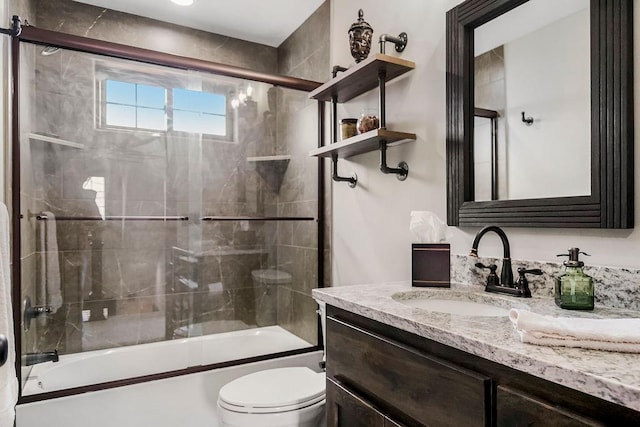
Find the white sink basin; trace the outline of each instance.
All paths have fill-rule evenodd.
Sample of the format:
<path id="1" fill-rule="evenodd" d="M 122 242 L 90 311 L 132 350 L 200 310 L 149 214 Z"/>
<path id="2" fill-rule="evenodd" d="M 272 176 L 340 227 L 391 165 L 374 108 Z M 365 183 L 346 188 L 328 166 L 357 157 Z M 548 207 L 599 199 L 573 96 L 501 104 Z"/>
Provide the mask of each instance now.
<path id="1" fill-rule="evenodd" d="M 508 316 L 511 307 L 523 308 L 523 304 L 498 296 L 450 290 L 411 290 L 413 291 L 395 293 L 392 297 L 397 302 L 407 306 L 431 312 L 445 313 L 460 316 L 504 317 Z"/>
<path id="2" fill-rule="evenodd" d="M 509 310 L 507 309 L 483 303 L 446 299 L 430 298 L 428 299 L 416 299 L 400 301 L 402 303 L 409 306 L 435 312 L 445 313 L 463 316 L 480 316 L 497 317 L 508 316 Z"/>

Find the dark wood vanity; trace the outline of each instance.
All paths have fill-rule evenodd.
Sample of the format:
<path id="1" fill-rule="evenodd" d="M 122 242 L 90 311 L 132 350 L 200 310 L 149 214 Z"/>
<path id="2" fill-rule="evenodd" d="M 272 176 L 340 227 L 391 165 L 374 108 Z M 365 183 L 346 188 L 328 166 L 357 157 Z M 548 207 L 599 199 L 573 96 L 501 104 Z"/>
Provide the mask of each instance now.
<path id="1" fill-rule="evenodd" d="M 625 426 L 640 425 L 640 413 L 630 409 L 496 363 L 332 306 L 327 306 L 327 425 L 348 427 L 427 426 L 587 426 L 606 425 Z"/>

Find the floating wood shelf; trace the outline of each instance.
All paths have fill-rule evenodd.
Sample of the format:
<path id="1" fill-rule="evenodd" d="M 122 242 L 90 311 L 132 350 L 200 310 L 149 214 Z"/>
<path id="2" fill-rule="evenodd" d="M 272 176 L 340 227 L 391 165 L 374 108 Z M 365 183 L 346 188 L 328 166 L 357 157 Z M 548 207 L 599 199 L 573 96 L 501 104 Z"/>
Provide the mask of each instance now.
<path id="1" fill-rule="evenodd" d="M 343 141 L 324 146 L 311 151 L 310 156 L 325 157 L 331 158 L 335 156 L 339 158 L 346 158 L 364 153 L 379 150 L 381 142 L 387 142 L 388 147 L 416 140 L 416 134 L 410 133 L 392 131 L 385 129 L 376 129 L 347 139 Z"/>
<path id="2" fill-rule="evenodd" d="M 396 57 L 380 54 L 372 54 L 365 60 L 341 73 L 316 89 L 309 94 L 309 98 L 325 101 L 331 101 L 335 95 L 338 103 L 343 103 L 372 89 L 377 88 L 379 83 L 378 76 L 380 71 L 385 71 L 387 82 L 415 68 L 415 63 Z"/>

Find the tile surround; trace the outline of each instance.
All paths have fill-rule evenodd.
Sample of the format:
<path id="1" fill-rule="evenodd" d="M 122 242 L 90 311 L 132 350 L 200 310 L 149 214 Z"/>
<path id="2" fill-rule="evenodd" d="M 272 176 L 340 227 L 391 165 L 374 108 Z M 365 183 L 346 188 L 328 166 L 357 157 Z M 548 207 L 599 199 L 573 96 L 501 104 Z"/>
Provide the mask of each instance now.
<path id="1" fill-rule="evenodd" d="M 317 162 L 306 155 L 315 146 L 316 138 L 308 138 L 305 129 L 315 129 L 316 107 L 303 93 L 278 88 L 276 98 L 278 117 L 260 113 L 257 125 L 240 112 L 238 144 L 211 144 L 193 138 L 173 137 L 153 142 L 148 135 L 94 129 L 94 57 L 66 50 L 43 58 L 36 47 L 25 55 L 36 64 L 33 78 L 23 80 L 34 108 L 23 122 L 33 131 L 54 133 L 64 139 L 86 144 L 86 151 L 36 142 L 24 147 L 23 169 L 37 171 L 23 180 L 23 205 L 35 213 L 47 209 L 59 215 L 96 215 L 93 195 L 80 188 L 86 176 L 104 176 L 110 187 L 105 204 L 109 215 L 265 215 L 317 215 L 316 174 Z M 22 342 L 43 351 L 56 347 L 63 353 L 159 340 L 165 337 L 144 333 L 145 324 L 168 309 L 183 314 L 185 305 L 190 309 L 187 318 L 178 317 L 179 322 L 200 322 L 216 332 L 255 325 L 280 324 L 311 342 L 315 342 L 317 318 L 309 290 L 316 286 L 317 275 L 306 276 L 317 264 L 316 223 L 292 224 L 250 224 L 248 231 L 234 223 L 182 223 L 108 222 L 102 228 L 102 294 L 96 297 L 96 305 L 113 305 L 118 316 L 127 316 L 133 327 L 120 344 L 114 336 L 100 343 L 100 335 L 110 336 L 106 326 L 119 318 L 83 324 L 81 317 L 91 288 L 91 250 L 86 234 L 97 231 L 94 224 L 83 222 L 58 222 L 58 241 L 65 306 L 43 324 L 36 344 L 35 331 Z M 65 0 L 30 0 L 20 13 L 39 27 L 234 65 L 259 71 L 324 81 L 328 75 L 329 3 L 325 3 L 280 50 Z M 211 292 L 166 294 L 163 283 L 172 283 L 171 247 L 176 246 L 198 251 L 208 243 L 238 248 L 257 245 L 263 248 L 263 255 L 214 257 L 203 263 L 203 271 L 209 276 L 207 283 L 224 282 L 223 299 L 212 297 Z M 249 155 L 294 154 L 279 194 L 274 193 L 245 159 Z M 291 284 L 254 291 L 251 270 L 279 267 L 297 276 Z M 33 219 L 23 224 L 25 266 L 41 264 L 37 236 L 38 224 Z M 169 336 L 173 333 L 168 321 L 159 334 Z M 12 10 L 18 10 L 18 2 L 11 0 Z M 38 276 L 29 279 L 35 287 Z"/>

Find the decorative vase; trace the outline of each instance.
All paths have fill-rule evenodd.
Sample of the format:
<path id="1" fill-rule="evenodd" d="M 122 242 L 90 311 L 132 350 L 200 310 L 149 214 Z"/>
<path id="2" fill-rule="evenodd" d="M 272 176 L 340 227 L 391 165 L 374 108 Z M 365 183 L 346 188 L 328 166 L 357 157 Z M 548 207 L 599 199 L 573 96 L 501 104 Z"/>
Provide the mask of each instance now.
<path id="1" fill-rule="evenodd" d="M 357 122 L 357 130 L 360 134 L 368 132 L 375 129 L 379 128 L 379 121 L 378 117 L 373 114 L 369 113 L 363 113 Z"/>
<path id="2" fill-rule="evenodd" d="M 355 60 L 357 64 L 368 57 L 371 47 L 373 32 L 372 28 L 363 18 L 363 11 L 361 8 L 358 12 L 358 20 L 352 24 L 348 32 L 350 45 L 351 54 Z"/>

